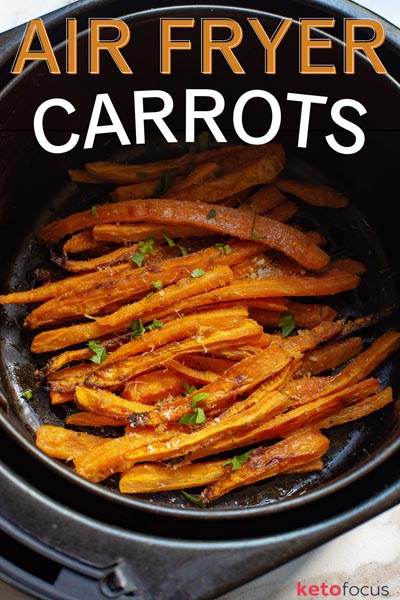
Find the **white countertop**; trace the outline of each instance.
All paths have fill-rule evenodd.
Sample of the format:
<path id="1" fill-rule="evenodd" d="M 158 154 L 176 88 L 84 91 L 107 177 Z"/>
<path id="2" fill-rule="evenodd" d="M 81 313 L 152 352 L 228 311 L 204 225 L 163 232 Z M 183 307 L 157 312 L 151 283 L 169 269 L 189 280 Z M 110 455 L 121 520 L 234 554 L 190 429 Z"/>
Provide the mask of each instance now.
<path id="1" fill-rule="evenodd" d="M 349 582 L 349 585 L 358 586 L 359 594 L 355 596 L 356 588 L 346 592 L 346 596 L 335 596 L 341 599 L 356 597 L 362 599 L 361 586 L 371 586 L 371 590 L 363 587 L 364 597 L 390 598 L 392 600 L 400 600 L 400 505 L 379 516 L 268 574 L 220 598 L 219 600 L 293 600 L 298 597 L 297 581 L 304 585 L 320 585 L 324 582 L 329 586 Z M 6 30 L 64 5 L 72 3 L 65 0 L 14 0 L 11 4 L 3 0 L 0 4 L 0 31 Z M 400 27 L 400 0 L 364 0 L 357 3 L 368 7 Z M 0 600 L 26 600 L 27 596 L 6 586 L 0 582 Z M 384 586 L 388 587 L 389 595 L 385 595 L 381 587 L 381 594 L 377 597 L 377 586 Z M 324 594 L 320 591 L 320 598 Z"/>

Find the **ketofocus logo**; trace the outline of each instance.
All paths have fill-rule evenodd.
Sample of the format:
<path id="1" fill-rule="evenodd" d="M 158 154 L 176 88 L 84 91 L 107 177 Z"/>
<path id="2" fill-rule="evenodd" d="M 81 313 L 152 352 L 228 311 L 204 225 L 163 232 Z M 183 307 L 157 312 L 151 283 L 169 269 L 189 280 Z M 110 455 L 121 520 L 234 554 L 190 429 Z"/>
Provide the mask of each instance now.
<path id="1" fill-rule="evenodd" d="M 385 598 L 390 596 L 389 586 L 383 585 L 356 585 L 346 581 L 347 582 L 332 584 L 328 584 L 324 582 L 319 584 L 304 584 L 300 581 L 297 581 L 296 588 L 297 597 L 301 598 L 310 597 L 316 597 L 335 598 L 340 600 L 345 598 L 349 599 L 354 598 Z"/>

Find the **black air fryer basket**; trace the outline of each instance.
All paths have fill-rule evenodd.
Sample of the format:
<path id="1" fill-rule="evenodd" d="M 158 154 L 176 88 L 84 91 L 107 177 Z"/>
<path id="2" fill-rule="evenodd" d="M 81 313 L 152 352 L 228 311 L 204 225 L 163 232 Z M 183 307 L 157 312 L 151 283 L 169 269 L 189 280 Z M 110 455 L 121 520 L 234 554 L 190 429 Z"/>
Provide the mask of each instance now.
<path id="1" fill-rule="evenodd" d="M 328 239 L 333 257 L 348 256 L 364 261 L 369 270 L 360 289 L 342 296 L 336 307 L 345 317 L 357 305 L 360 316 L 397 304 L 398 225 L 395 218 L 400 134 L 400 32 L 385 22 L 387 40 L 378 53 L 389 75 L 377 75 L 363 55 L 357 57 L 355 75 L 343 75 L 343 18 L 375 18 L 350 1 L 297 0 L 252 2 L 244 9 L 240 2 L 187 6 L 183 1 L 166 8 L 164 2 L 85 0 L 56 11 L 44 19 L 60 65 L 64 67 L 65 18 L 79 19 L 78 75 L 49 75 L 45 64 L 31 64 L 16 78 L 9 73 L 25 28 L 19 28 L 1 35 L 0 147 L 1 289 L 28 287 L 33 269 L 47 261 L 45 252 L 35 243 L 34 234 L 40 224 L 91 205 L 94 197 L 68 181 L 67 170 L 94 160 L 148 160 L 165 157 L 172 151 L 156 131 L 150 131 L 146 145 L 121 148 L 113 136 L 100 136 L 92 150 L 83 150 L 83 142 L 67 154 L 53 155 L 41 150 L 32 131 L 33 115 L 40 103 L 53 96 L 69 99 L 77 110 L 71 115 L 56 111 L 46 119 L 46 129 L 54 143 L 61 143 L 72 130 L 84 136 L 95 94 L 109 92 L 129 134 L 134 140 L 133 97 L 134 89 L 163 89 L 174 97 L 175 110 L 168 123 L 180 141 L 175 152 L 184 150 L 184 92 L 185 88 L 214 88 L 224 94 L 227 108 L 218 123 L 230 141 L 237 141 L 231 120 L 233 102 L 248 89 L 267 89 L 281 102 L 283 118 L 279 138 L 287 150 L 289 172 L 315 181 L 326 181 L 348 194 L 352 203 L 347 210 L 302 211 L 303 224 L 320 229 Z M 61 424 L 65 415 L 64 408 L 52 411 L 45 392 L 37 392 L 29 402 L 21 397 L 21 390 L 29 382 L 34 368 L 27 338 L 19 329 L 25 307 L 8 307 L 3 312 L 0 338 L 1 396 L 0 520 L 3 557 L 0 562 L 0 577 L 40 599 L 77 599 L 136 598 L 146 600 L 204 600 L 217 597 L 398 503 L 399 497 L 399 402 L 358 422 L 329 430 L 331 445 L 322 473 L 278 478 L 232 492 L 205 510 L 189 504 L 179 493 L 122 497 L 113 482 L 96 485 L 78 478 L 72 469 L 46 457 L 34 445 L 34 431 L 40 423 Z M 246 71 L 246 76 L 234 75 L 223 61 L 216 59 L 213 76 L 200 74 L 198 26 L 193 31 L 193 53 L 180 53 L 173 76 L 160 75 L 157 51 L 160 17 L 186 17 L 227 17 L 239 21 L 248 37 L 236 53 Z M 336 132 L 327 107 L 317 107 L 312 116 L 307 149 L 297 149 L 299 107 L 286 102 L 287 91 L 329 96 L 328 107 L 340 98 L 353 98 L 365 104 L 368 112 L 359 123 L 367 135 L 364 149 L 350 157 L 336 153 L 327 146 L 324 136 Z M 132 29 L 134 42 L 123 52 L 135 75 L 121 76 L 110 59 L 104 61 L 100 76 L 87 75 L 87 20 L 94 17 L 123 18 Z M 336 17 L 330 60 L 337 66 L 337 76 L 301 76 L 298 71 L 298 18 Z M 284 16 L 296 20 L 277 55 L 277 76 L 265 76 L 262 48 L 245 24 L 248 16 L 256 16 L 272 32 Z M 397 400 L 400 387 L 397 356 L 376 373 L 384 385 L 392 384 Z M 388 328 L 400 328 L 397 313 L 364 332 L 367 343 Z M 245 125 L 257 134 L 264 110 L 257 106 Z"/>

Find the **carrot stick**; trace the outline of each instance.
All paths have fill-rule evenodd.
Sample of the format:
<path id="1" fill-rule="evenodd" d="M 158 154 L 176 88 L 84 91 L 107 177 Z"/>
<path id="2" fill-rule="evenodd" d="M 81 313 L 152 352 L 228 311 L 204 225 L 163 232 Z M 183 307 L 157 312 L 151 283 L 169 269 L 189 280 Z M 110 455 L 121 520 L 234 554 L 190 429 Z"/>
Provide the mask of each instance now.
<path id="1" fill-rule="evenodd" d="M 128 422 L 128 419 L 131 413 L 140 411 L 144 412 L 152 408 L 140 402 L 133 402 L 120 397 L 107 390 L 102 390 L 98 389 L 94 390 L 83 386 L 77 386 L 75 392 L 76 404 L 81 409 L 94 414 L 109 417 L 123 421 L 123 424 Z"/>
<path id="2" fill-rule="evenodd" d="M 163 324 L 162 328 L 144 332 L 141 336 L 133 339 L 122 345 L 109 355 L 104 362 L 102 362 L 101 368 L 134 355 L 146 354 L 171 342 L 176 342 L 185 338 L 195 335 L 200 331 L 211 327 L 217 328 L 218 327 L 225 328 L 236 325 L 246 319 L 248 311 L 244 308 L 236 307 L 231 309 L 213 310 L 208 311 L 198 314 L 179 317 Z"/>
<path id="3" fill-rule="evenodd" d="M 205 448 L 199 449 L 191 454 L 191 460 L 249 445 L 271 439 L 288 436 L 293 432 L 313 421 L 333 414 L 346 405 L 357 402 L 371 395 L 379 390 L 379 383 L 376 379 L 372 378 L 354 385 L 347 387 L 328 396 L 313 401 L 278 415 L 253 428 L 253 430 L 222 438 Z"/>
<path id="4" fill-rule="evenodd" d="M 119 419 L 114 418 L 87 412 L 78 412 L 69 416 L 65 421 L 67 425 L 71 425 L 87 427 L 104 427 L 108 426 L 113 427 L 120 427 L 125 424 Z"/>
<path id="5" fill-rule="evenodd" d="M 179 169 L 179 172 L 185 172 L 187 168 L 206 162 L 211 162 L 215 160 L 221 160 L 222 158 L 231 154 L 236 154 L 246 147 L 241 145 L 221 147 L 197 153 L 188 153 L 178 158 L 173 158 L 155 162 L 132 165 L 128 165 L 109 162 L 98 162 L 86 163 L 85 168 L 87 172 L 104 182 L 119 184 L 129 184 L 148 180 L 163 176 L 166 171 L 172 169 Z"/>
<path id="6" fill-rule="evenodd" d="M 224 459 L 206 462 L 186 464 L 181 466 L 173 467 L 166 465 L 150 463 L 141 463 L 136 465 L 121 475 L 119 486 L 120 492 L 129 494 L 142 493 L 161 492 L 171 490 L 179 490 L 207 485 L 212 483 L 221 477 L 226 474 L 229 459 Z M 315 459 L 309 462 L 299 464 L 295 467 L 292 466 L 285 471 L 282 464 L 282 470 L 285 474 L 302 473 L 313 471 L 320 471 L 323 467 L 323 462 L 319 459 Z"/>
<path id="7" fill-rule="evenodd" d="M 95 258 L 84 260 L 71 260 L 66 257 L 61 258 L 60 264 L 65 270 L 76 273 L 93 271 L 118 264 L 129 262 L 137 250 L 137 245 L 134 246 L 119 248 L 113 251 Z"/>
<path id="8" fill-rule="evenodd" d="M 255 240 L 264 245 L 281 251 L 292 258 L 301 265 L 310 269 L 319 269 L 325 266 L 329 261 L 329 256 L 301 232 L 292 227 L 262 216 L 252 215 L 234 208 L 220 206 L 211 213 L 209 204 L 198 202 L 186 202 L 170 199 L 166 199 L 161 202 L 155 202 L 151 200 L 136 200 L 102 205 L 97 208 L 97 214 L 93 215 L 90 210 L 77 213 L 43 227 L 38 231 L 38 240 L 44 243 L 54 243 L 66 235 L 104 223 L 123 222 L 138 222 L 149 221 L 154 223 L 192 225 L 220 233 L 232 235 L 242 239 Z"/>
<path id="9" fill-rule="evenodd" d="M 126 471 L 134 465 L 133 461 L 126 457 L 127 453 L 142 446 L 147 447 L 156 442 L 167 441 L 174 437 L 182 428 L 181 426 L 175 427 L 164 430 L 155 430 L 151 428 L 145 428 L 138 431 L 134 431 L 122 437 L 109 439 L 104 439 L 105 444 L 100 447 L 91 449 L 77 457 L 74 461 L 77 473 L 86 479 L 95 482 L 102 481 L 114 473 Z"/>
<path id="10" fill-rule="evenodd" d="M 63 254 L 69 254 L 87 252 L 93 253 L 93 251 L 106 251 L 107 246 L 105 243 L 94 240 L 92 233 L 93 229 L 87 229 L 75 234 L 65 241 L 63 248 Z"/>
<path id="11" fill-rule="evenodd" d="M 315 206 L 321 206 L 337 208 L 341 208 L 346 207 L 348 203 L 348 199 L 343 195 L 331 187 L 323 184 L 312 183 L 304 181 L 295 180 L 287 178 L 280 177 L 274 182 L 281 191 L 292 194 L 306 202 Z"/>
<path id="12" fill-rule="evenodd" d="M 140 318 L 146 320 L 146 314 L 156 310 L 161 312 L 167 306 L 175 305 L 178 300 L 212 288 L 226 284 L 232 277 L 232 273 L 229 267 L 222 266 L 209 271 L 205 276 L 197 278 L 185 278 L 163 290 L 154 293 L 151 297 L 147 297 L 131 305 L 126 305 L 112 314 L 87 323 L 83 323 L 50 331 L 40 332 L 34 339 L 31 346 L 31 352 L 38 353 L 53 351 L 122 330 L 129 329 L 132 320 Z"/>
<path id="13" fill-rule="evenodd" d="M 270 185 L 265 185 L 248 197 L 248 200 L 240 205 L 240 209 L 245 211 L 262 215 L 275 208 L 286 200 L 286 198 L 274 184 L 268 184 Z"/>
<path id="14" fill-rule="evenodd" d="M 347 386 L 360 382 L 372 372 L 385 360 L 394 352 L 400 348 L 400 332 L 387 332 L 380 337 L 366 350 L 357 356 L 344 368 L 335 376 L 306 379 L 304 387 L 302 384 L 302 380 L 298 379 L 290 383 L 285 391 L 291 396 L 294 404 L 301 404 L 309 401 L 317 397 L 322 397 L 342 389 Z"/>
<path id="15" fill-rule="evenodd" d="M 11 293 L 6 295 L 0 296 L 0 304 L 42 302 L 68 292 L 86 289 L 102 283 L 115 275 L 131 268 L 130 265 L 123 264 L 114 266 L 108 270 L 102 270 L 91 273 L 75 275 L 59 281 L 44 284 L 40 287 L 25 291 Z"/>
<path id="16" fill-rule="evenodd" d="M 62 427 L 43 425 L 38 428 L 36 432 L 36 443 L 37 447 L 49 456 L 68 461 L 72 460 L 92 449 L 102 446 L 108 441 L 101 437 L 85 433 L 69 430 Z"/>
<path id="17" fill-rule="evenodd" d="M 318 431 L 311 431 L 306 433 L 296 434 L 272 446 L 266 448 L 262 447 L 255 449 L 244 464 L 237 470 L 229 469 L 218 479 L 204 490 L 200 495 L 201 501 L 207 504 L 215 500 L 224 494 L 236 488 L 256 482 L 283 472 L 288 468 L 306 463 L 323 455 L 329 447 L 329 440 Z"/>
<path id="18" fill-rule="evenodd" d="M 162 368 L 142 375 L 127 382 L 122 392 L 121 396 L 126 399 L 133 401 L 139 401 L 145 404 L 154 404 L 159 400 L 169 396 L 183 393 L 184 389 L 183 382 L 187 381 L 177 372 L 167 368 Z"/>
<path id="19" fill-rule="evenodd" d="M 269 183 L 274 180 L 279 173 L 283 168 L 284 164 L 278 156 L 274 155 L 269 155 L 256 158 L 253 162 L 244 165 L 230 172 L 198 184 L 194 184 L 174 193 L 174 198 L 177 199 L 212 203 L 222 199 L 229 195 L 237 193 L 252 186 Z"/>
<path id="20" fill-rule="evenodd" d="M 299 376 L 316 375 L 325 371 L 338 367 L 357 355 L 362 351 L 363 343 L 361 337 L 355 337 L 334 341 L 324 346 L 319 347 L 306 353 L 303 358 L 302 364 L 297 374 Z"/>
<path id="21" fill-rule="evenodd" d="M 340 325 L 327 322 L 310 331 L 306 331 L 292 338 L 288 338 L 280 343 L 275 343 L 259 353 L 244 359 L 230 368 L 214 382 L 203 387 L 201 392 L 209 394 L 202 404 L 202 408 L 206 411 L 224 407 L 230 400 L 254 388 L 283 369 L 295 358 L 301 357 L 301 353 L 316 346 L 321 342 L 332 337 L 340 329 Z M 197 392 L 195 392 L 187 396 L 164 401 L 159 408 L 138 417 L 138 422 L 148 425 L 156 425 L 163 422 L 168 422 L 177 420 L 190 411 L 191 403 Z M 91 376 L 92 382 L 96 377 L 97 373 Z M 134 422 L 135 418 L 133 414 L 130 422 Z"/>
<path id="22" fill-rule="evenodd" d="M 184 177 L 180 180 L 175 180 L 165 195 L 167 197 L 174 197 L 174 194 L 193 185 L 199 185 L 216 176 L 220 170 L 220 165 L 216 162 L 207 162 L 194 167 L 189 174 Z"/>
<path id="23" fill-rule="evenodd" d="M 192 226 L 183 225 L 171 226 L 165 226 L 148 223 L 140 224 L 128 224 L 124 225 L 118 224 L 106 224 L 93 227 L 93 236 L 95 240 L 104 242 L 104 241 L 116 243 L 137 242 L 150 237 L 165 242 L 164 233 L 172 239 L 180 238 L 213 236 L 213 232 Z"/>
<path id="24" fill-rule="evenodd" d="M 369 396 L 353 405 L 344 407 L 329 416 L 312 421 L 309 425 L 304 426 L 304 430 L 311 428 L 326 429 L 359 419 L 372 413 L 382 408 L 393 401 L 392 387 L 386 387 L 385 389 L 373 395 Z"/>
<path id="25" fill-rule="evenodd" d="M 112 363 L 108 365 L 101 365 L 98 370 L 87 378 L 86 385 L 96 387 L 110 387 L 118 386 L 138 375 L 159 367 L 171 359 L 190 352 L 198 352 L 202 350 L 228 346 L 257 338 L 262 332 L 262 328 L 253 321 L 246 319 L 240 323 L 228 329 L 210 329 L 202 334 L 198 332 L 195 337 L 184 340 L 178 344 L 173 342 L 155 350 L 147 355 L 133 356 Z"/>
<path id="26" fill-rule="evenodd" d="M 293 202 L 289 200 L 286 200 L 274 208 L 265 213 L 265 216 L 271 219 L 276 220 L 283 223 L 287 223 L 294 216 L 298 210 L 297 205 Z"/>
<path id="27" fill-rule="evenodd" d="M 115 189 L 110 195 L 113 201 L 116 202 L 123 200 L 129 200 L 141 198 L 153 198 L 157 196 L 157 189 L 162 183 L 163 179 L 157 177 L 157 179 L 136 183 L 126 186 L 122 186 Z"/>

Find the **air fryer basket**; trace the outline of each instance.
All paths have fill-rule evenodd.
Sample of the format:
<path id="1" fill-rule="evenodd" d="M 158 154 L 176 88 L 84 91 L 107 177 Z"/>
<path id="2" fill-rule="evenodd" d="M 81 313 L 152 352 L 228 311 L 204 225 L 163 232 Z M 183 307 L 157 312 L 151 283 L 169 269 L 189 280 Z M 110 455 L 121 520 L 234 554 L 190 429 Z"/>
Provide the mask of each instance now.
<path id="1" fill-rule="evenodd" d="M 231 122 L 232 104 L 248 88 L 266 88 L 281 102 L 283 119 L 279 137 L 288 153 L 288 171 L 314 181 L 325 181 L 348 194 L 352 204 L 345 211 L 301 209 L 302 226 L 319 228 L 329 240 L 331 254 L 361 259 L 369 270 L 360 289 L 341 296 L 336 307 L 344 315 L 358 316 L 382 309 L 397 302 L 397 227 L 392 208 L 397 182 L 400 121 L 396 31 L 389 26 L 390 40 L 380 54 L 392 76 L 378 76 L 363 57 L 358 57 L 356 75 L 342 75 L 341 15 L 368 16 L 345 1 L 338 6 L 338 21 L 330 60 L 339 67 L 336 77 L 298 75 L 298 35 L 296 22 L 278 54 L 277 76 L 264 75 L 264 57 L 244 18 L 257 15 L 270 32 L 276 28 L 283 10 L 290 17 L 331 16 L 333 8 L 310 0 L 302 2 L 251 3 L 254 9 L 268 8 L 270 14 L 211 5 L 148 11 L 125 16 L 132 7 L 125 2 L 84 2 L 49 17 L 51 40 L 63 42 L 65 16 L 77 16 L 83 30 L 88 16 L 123 17 L 133 28 L 135 42 L 123 52 L 135 75 L 121 76 L 111 61 L 104 60 L 101 77 L 87 75 L 86 34 L 82 33 L 79 43 L 79 76 L 50 76 L 45 65 L 30 65 L 23 74 L 7 82 L 0 96 L 1 116 L 0 146 L 2 155 L 0 217 L 3 234 L 0 240 L 2 261 L 1 289 L 29 286 L 33 269 L 49 259 L 33 238 L 38 225 L 91 205 L 105 191 L 90 187 L 78 189 L 68 180 L 67 169 L 98 159 L 136 160 L 161 158 L 184 150 L 184 88 L 206 87 L 220 90 L 226 98 L 226 113 L 217 121 L 230 141 L 236 141 Z M 65 415 L 64 408 L 52 411 L 45 392 L 36 392 L 31 402 L 21 399 L 21 390 L 32 384 L 33 367 L 43 364 L 43 358 L 32 360 L 27 336 L 20 329 L 25 307 L 7 307 L 1 328 L 1 367 L 5 409 L 1 415 L 4 445 L 12 444 L 13 454 L 4 458 L 3 482 L 4 529 L 15 538 L 28 542 L 15 522 L 32 537 L 34 548 L 64 564 L 68 555 L 98 566 L 99 571 L 85 575 L 95 581 L 108 577 L 107 565 L 115 567 L 121 557 L 126 581 L 136 581 L 145 598 L 164 582 L 161 598 L 208 598 L 266 570 L 397 502 L 400 495 L 397 464 L 400 425 L 398 403 L 355 424 L 329 430 L 331 446 L 323 472 L 304 476 L 288 476 L 235 491 L 204 511 L 190 505 L 177 493 L 139 497 L 121 496 L 113 484 L 95 485 L 78 478 L 70 468 L 44 456 L 34 447 L 33 432 L 39 423 L 61 423 Z M 40 103 L 50 97 L 68 98 L 77 110 L 69 117 L 56 111 L 45 120 L 50 139 L 64 142 L 70 131 L 85 133 L 95 93 L 109 92 L 130 136 L 134 140 L 132 97 L 134 89 L 166 89 L 175 99 L 175 110 L 168 123 L 180 141 L 176 148 L 165 144 L 157 131 L 150 131 L 147 145 L 121 149 L 114 136 L 100 136 L 91 152 L 78 147 L 66 155 L 50 155 L 39 148 L 32 131 L 33 113 Z M 198 26 L 193 33 L 193 52 L 177 56 L 173 77 L 159 75 L 158 53 L 142 51 L 144 43 L 156 48 L 159 17 L 173 14 L 178 17 L 230 17 L 240 22 L 248 37 L 236 53 L 248 73 L 243 77 L 232 74 L 224 62 L 217 60 L 214 76 L 200 76 Z M 335 100 L 346 97 L 357 99 L 369 110 L 359 123 L 367 134 L 364 149 L 350 158 L 329 150 L 324 137 L 335 131 L 328 110 Z M 286 102 L 286 92 L 311 92 L 328 96 L 328 107 L 314 107 L 307 150 L 297 149 L 299 108 Z M 377 373 L 383 384 L 392 384 L 397 396 L 400 385 L 397 374 L 399 359 L 395 357 Z M 388 328 L 399 328 L 398 314 L 365 332 L 366 343 Z M 264 108 L 257 103 L 246 124 L 256 135 L 265 116 Z M 8 68 L 20 37 L 5 36 L 4 59 Z M 209 571 L 209 581 L 188 585 L 198 566 Z M 173 565 L 187 562 L 187 571 L 171 582 Z M 146 548 L 152 561 L 154 583 L 140 549 Z M 46 527 L 45 515 L 63 533 L 62 538 Z M 62 65 L 64 48 L 61 42 L 56 54 Z M 18 503 L 6 504 L 10 493 L 18 497 Z M 31 500 L 31 515 L 27 509 L 27 497 Z M 149 8 L 138 1 L 137 10 Z"/>

